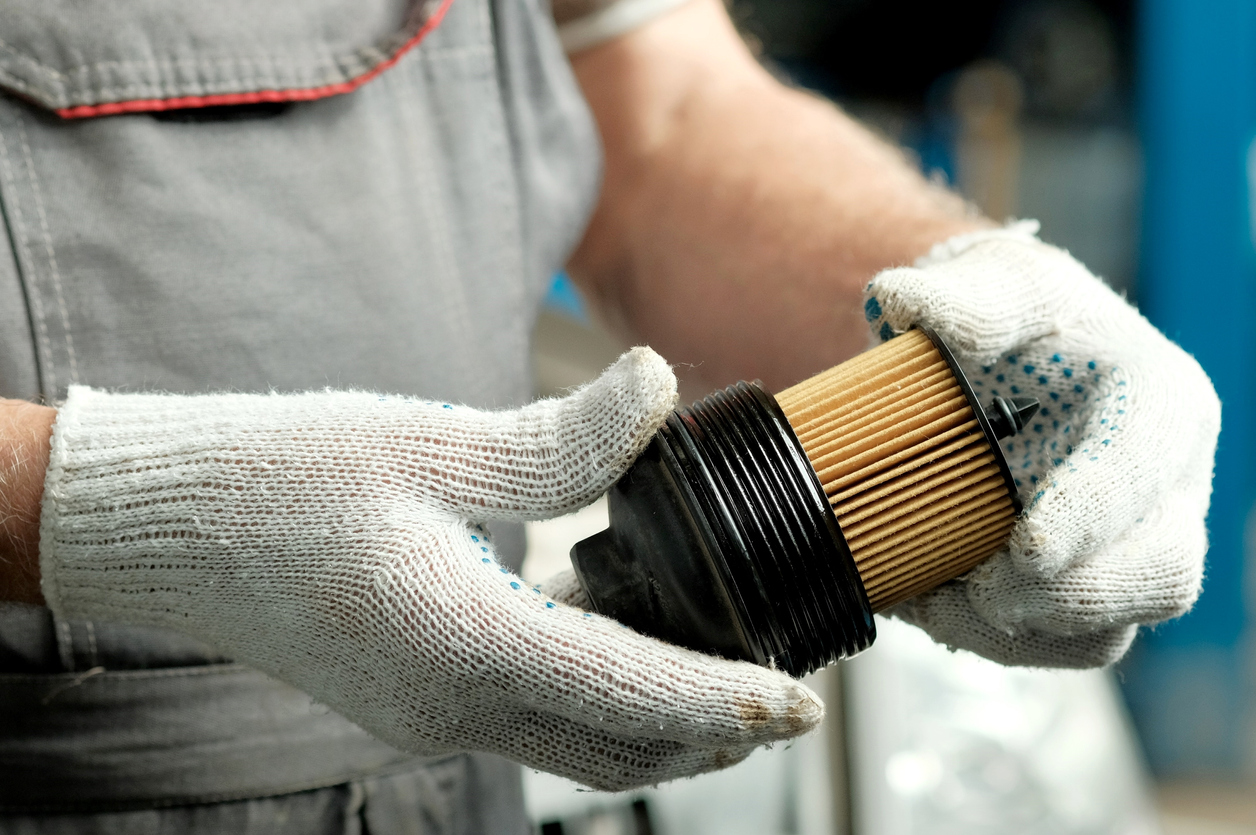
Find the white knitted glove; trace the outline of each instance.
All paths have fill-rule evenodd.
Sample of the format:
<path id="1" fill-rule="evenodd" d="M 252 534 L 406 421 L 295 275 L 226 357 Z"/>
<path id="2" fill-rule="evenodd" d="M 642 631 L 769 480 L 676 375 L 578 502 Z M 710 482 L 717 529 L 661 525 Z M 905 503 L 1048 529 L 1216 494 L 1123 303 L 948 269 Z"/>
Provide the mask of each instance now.
<path id="1" fill-rule="evenodd" d="M 641 636 L 608 619 L 554 602 L 498 564 L 478 520 L 542 518 L 567 512 L 593 501 L 625 470 L 672 408 L 677 390 L 669 367 L 649 349 L 634 349 L 595 382 L 568 397 L 497 413 L 400 397 L 330 392 L 293 395 L 121 395 L 74 387 L 56 422 L 43 506 L 40 561 L 48 605 L 61 616 L 147 624 L 180 630 L 305 691 L 397 748 L 426 755 L 465 750 L 488 751 L 604 789 L 622 789 L 732 765 L 759 744 L 798 735 L 819 723 L 824 707 L 810 691 L 779 672 L 702 655 Z"/>
<path id="2" fill-rule="evenodd" d="M 1026 508 L 1005 550 L 962 578 L 896 607 L 894 614 L 925 629 L 938 641 L 1008 664 L 1062 667 L 1101 666 L 1121 658 L 1140 624 L 1160 621 L 1187 612 L 1199 594 L 1206 543 L 1205 524 L 1220 417 L 1219 399 L 1199 365 L 1068 254 L 1035 239 L 1035 222 L 959 237 L 941 244 L 914 267 L 884 271 L 868 286 L 865 309 L 871 326 L 884 339 L 917 323 L 932 327 L 949 343 L 983 401 L 996 394 L 1036 396 L 1043 406 L 1024 431 L 1002 443 Z"/>

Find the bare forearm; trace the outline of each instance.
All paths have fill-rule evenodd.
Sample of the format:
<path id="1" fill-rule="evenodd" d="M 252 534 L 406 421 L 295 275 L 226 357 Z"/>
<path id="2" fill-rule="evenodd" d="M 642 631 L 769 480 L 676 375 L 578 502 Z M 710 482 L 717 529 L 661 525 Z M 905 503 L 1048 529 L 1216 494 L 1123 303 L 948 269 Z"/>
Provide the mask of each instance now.
<path id="1" fill-rule="evenodd" d="M 0 599 L 42 604 L 39 569 L 39 522 L 45 470 L 48 466 L 51 432 L 56 413 L 54 409 L 14 400 L 0 400 Z"/>
<path id="2" fill-rule="evenodd" d="M 607 168 L 602 198 L 593 221 L 569 269 L 619 327 L 657 347 L 672 361 L 700 364 L 703 378 L 715 384 L 756 376 L 772 387 L 787 385 L 860 351 L 868 340 L 860 303 L 862 288 L 879 269 L 910 262 L 936 242 L 986 223 L 968 215 L 959 200 L 926 182 L 898 153 L 824 100 L 780 85 L 751 58 L 717 0 L 700 0 L 624 38 L 575 56 L 573 64 L 603 133 Z"/>

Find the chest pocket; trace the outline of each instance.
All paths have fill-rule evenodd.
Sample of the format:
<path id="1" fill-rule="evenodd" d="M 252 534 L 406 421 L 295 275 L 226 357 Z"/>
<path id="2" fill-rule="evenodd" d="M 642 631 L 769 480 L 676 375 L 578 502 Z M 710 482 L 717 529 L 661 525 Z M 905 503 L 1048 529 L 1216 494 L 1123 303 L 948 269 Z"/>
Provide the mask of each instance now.
<path id="1" fill-rule="evenodd" d="M 201 4 L 170 3 L 159 0 L 127 3 L 124 8 L 59 0 L 31 4 L 18 0 L 0 1 L 0 17 L 6 21 L 6 42 L 0 42 L 0 66 L 5 86 L 68 118 L 265 101 L 311 100 L 352 90 L 390 66 L 440 22 L 450 0 L 430 0 L 413 4 L 400 0 L 368 0 L 353 4 L 316 0 L 299 3 L 268 3 L 260 9 L 246 0 Z"/>
<path id="2" fill-rule="evenodd" d="M 597 144 L 548 22 L 530 2 L 361 0 L 239 0 L 210 4 L 155 0 L 117 4 L 0 0 L 0 91 L 0 193 L 13 256 L 0 262 L 0 395 L 59 399 L 71 382 L 180 392 L 354 387 L 407 392 L 490 407 L 519 402 L 529 393 L 527 348 L 532 317 L 549 278 L 582 226 L 596 186 Z M 554 160 L 535 174 L 536 158 L 520 165 L 522 147 Z M 532 185 L 555 179 L 560 185 L 548 197 Z M 538 215 L 549 221 L 540 232 L 529 219 Z"/>

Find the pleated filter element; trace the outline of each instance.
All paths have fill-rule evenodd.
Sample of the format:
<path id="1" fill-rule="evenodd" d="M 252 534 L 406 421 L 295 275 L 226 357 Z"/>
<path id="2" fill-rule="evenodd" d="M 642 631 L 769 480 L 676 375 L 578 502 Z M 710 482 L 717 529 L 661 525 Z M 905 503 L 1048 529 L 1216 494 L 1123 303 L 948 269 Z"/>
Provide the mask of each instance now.
<path id="1" fill-rule="evenodd" d="M 758 383 L 739 382 L 672 413 L 641 456 L 608 491 L 609 527 L 572 547 L 573 568 L 594 609 L 626 625 L 675 644 L 772 667 L 799 676 L 866 649 L 876 637 L 874 614 L 964 573 L 1002 548 L 1020 511 L 1015 484 L 998 442 L 1023 430 L 1040 405 L 1035 398 L 992 396 L 988 403 L 980 402 L 951 352 L 939 335 L 922 326 L 773 397 Z"/>
<path id="2" fill-rule="evenodd" d="M 964 573 L 999 550 L 1006 541 L 1019 510 L 998 452 L 992 448 L 972 403 L 944 355 L 924 331 L 912 330 L 775 396 L 815 469 L 851 552 L 873 611 L 881 611 Z"/>

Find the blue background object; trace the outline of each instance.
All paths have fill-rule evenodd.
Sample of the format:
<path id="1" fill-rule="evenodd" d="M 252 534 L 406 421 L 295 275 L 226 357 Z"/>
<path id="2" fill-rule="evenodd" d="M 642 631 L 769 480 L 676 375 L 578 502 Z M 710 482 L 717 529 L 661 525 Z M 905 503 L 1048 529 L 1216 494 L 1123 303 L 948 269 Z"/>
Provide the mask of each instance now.
<path id="1" fill-rule="evenodd" d="M 555 312 L 560 313 L 584 324 L 589 323 L 584 301 L 575 285 L 565 273 L 556 274 L 543 302 L 544 307 Z"/>
<path id="2" fill-rule="evenodd" d="M 1139 24 L 1138 89 L 1141 134 L 1145 158 L 1144 214 L 1138 294 L 1141 309 L 1153 322 L 1197 358 L 1212 378 L 1223 403 L 1223 419 L 1209 525 L 1211 543 L 1203 595 L 1192 613 L 1144 635 L 1122 669 L 1125 691 L 1152 763 L 1157 773 L 1239 773 L 1251 762 L 1249 722 L 1253 691 L 1249 659 L 1245 530 L 1256 490 L 1254 389 L 1256 385 L 1256 266 L 1250 213 L 1248 155 L 1256 129 L 1256 4 L 1248 0 L 1143 0 Z"/>

